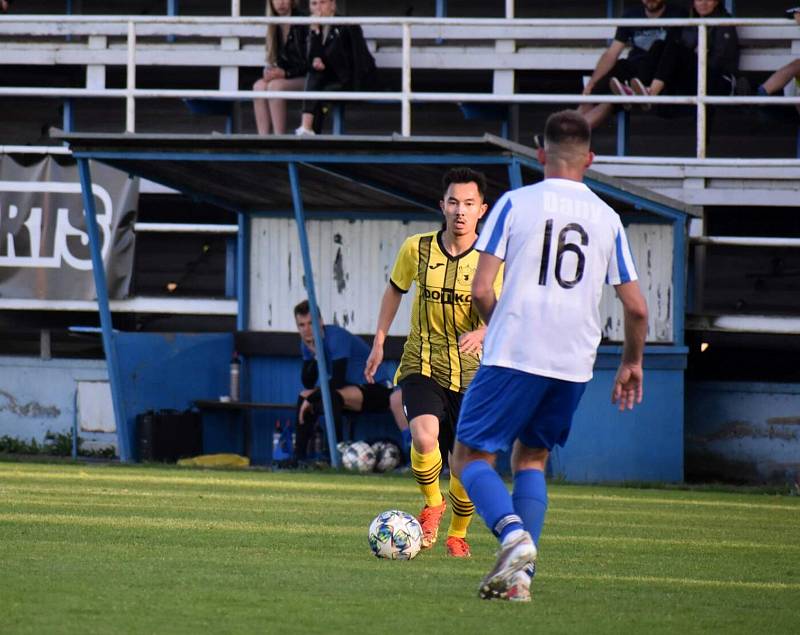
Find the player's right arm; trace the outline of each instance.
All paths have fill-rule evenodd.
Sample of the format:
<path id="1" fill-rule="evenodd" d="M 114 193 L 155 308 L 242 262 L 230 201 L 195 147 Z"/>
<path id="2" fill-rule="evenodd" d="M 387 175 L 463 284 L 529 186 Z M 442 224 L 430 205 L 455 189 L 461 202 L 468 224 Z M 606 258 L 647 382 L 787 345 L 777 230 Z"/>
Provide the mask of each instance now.
<path id="1" fill-rule="evenodd" d="M 371 351 L 367 360 L 364 374 L 365 378 L 368 383 L 374 383 L 374 376 L 383 360 L 383 350 L 386 337 L 396 314 L 402 299 L 402 294 L 392 283 L 388 283 L 381 302 L 376 330 Z"/>
<path id="2" fill-rule="evenodd" d="M 641 403 L 643 395 L 643 355 L 648 325 L 648 311 L 646 303 L 636 280 L 614 286 L 616 292 L 623 305 L 624 317 L 624 340 L 622 360 L 617 372 L 612 393 L 612 403 L 618 404 L 619 410 L 633 409 L 634 404 Z"/>
<path id="3" fill-rule="evenodd" d="M 626 45 L 625 43 L 615 39 L 611 44 L 603 53 L 599 59 L 591 77 L 584 88 L 583 93 L 585 95 L 591 94 L 597 82 L 611 70 L 623 51 Z"/>

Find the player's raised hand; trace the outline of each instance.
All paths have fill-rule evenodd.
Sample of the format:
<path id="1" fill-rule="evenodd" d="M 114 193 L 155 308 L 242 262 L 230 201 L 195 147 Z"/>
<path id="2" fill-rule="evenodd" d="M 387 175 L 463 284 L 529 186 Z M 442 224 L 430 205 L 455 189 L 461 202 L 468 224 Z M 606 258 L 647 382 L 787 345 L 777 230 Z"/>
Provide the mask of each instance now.
<path id="1" fill-rule="evenodd" d="M 466 332 L 460 336 L 458 341 L 459 351 L 462 353 L 480 354 L 482 350 L 482 343 L 484 339 L 486 329 L 485 325 L 473 331 Z"/>
<path id="2" fill-rule="evenodd" d="M 619 368 L 616 375 L 614 385 L 612 392 L 612 403 L 617 404 L 620 411 L 627 409 L 632 410 L 635 404 L 641 403 L 643 396 L 643 370 L 641 365 L 628 364 L 622 363 Z"/>
<path id="3" fill-rule="evenodd" d="M 374 376 L 383 360 L 383 347 L 373 343 L 373 346 L 367 360 L 365 367 L 364 376 L 367 382 L 371 384 L 374 383 Z"/>

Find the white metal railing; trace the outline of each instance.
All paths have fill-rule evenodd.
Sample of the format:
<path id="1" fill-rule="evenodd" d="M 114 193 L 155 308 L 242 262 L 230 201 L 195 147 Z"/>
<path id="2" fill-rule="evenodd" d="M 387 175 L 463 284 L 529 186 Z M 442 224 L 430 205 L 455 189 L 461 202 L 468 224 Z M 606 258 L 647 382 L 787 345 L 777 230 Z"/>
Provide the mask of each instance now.
<path id="1" fill-rule="evenodd" d="M 359 24 L 366 28 L 386 27 L 401 34 L 401 90 L 392 92 L 374 91 L 326 92 L 287 91 L 279 93 L 282 99 L 320 99 L 335 101 L 377 100 L 401 103 L 401 135 L 411 135 L 411 103 L 447 102 L 521 104 L 579 104 L 583 103 L 682 104 L 696 107 L 696 157 L 703 160 L 706 156 L 706 114 L 708 105 L 771 105 L 800 104 L 800 97 L 724 97 L 707 95 L 705 78 L 707 29 L 711 26 L 736 26 L 754 30 L 754 37 L 768 37 L 772 30 L 780 37 L 793 41 L 800 55 L 800 28 L 784 19 L 585 19 L 511 19 L 375 17 L 314 18 L 81 16 L 18 16 L 0 16 L 0 36 L 50 36 L 125 37 L 127 81 L 124 89 L 78 88 L 0 87 L 0 97 L 22 96 L 72 98 L 124 98 L 126 102 L 126 132 L 135 132 L 136 99 L 173 98 L 198 98 L 236 100 L 276 97 L 275 93 L 266 91 L 167 89 L 137 89 L 136 73 L 142 37 L 209 37 L 234 38 L 263 37 L 264 27 L 269 23 L 326 24 Z M 613 36 L 613 28 L 622 24 L 629 25 L 696 26 L 699 30 L 697 96 L 646 96 L 526 94 L 413 92 L 411 86 L 413 53 L 412 38 L 442 40 L 446 38 L 522 40 L 564 38 L 574 31 L 593 39 Z M 174 41 L 160 53 L 167 58 L 185 46 Z M 238 3 L 234 0 L 231 11 L 238 16 Z M 380 31 L 384 37 L 389 37 L 389 31 Z"/>

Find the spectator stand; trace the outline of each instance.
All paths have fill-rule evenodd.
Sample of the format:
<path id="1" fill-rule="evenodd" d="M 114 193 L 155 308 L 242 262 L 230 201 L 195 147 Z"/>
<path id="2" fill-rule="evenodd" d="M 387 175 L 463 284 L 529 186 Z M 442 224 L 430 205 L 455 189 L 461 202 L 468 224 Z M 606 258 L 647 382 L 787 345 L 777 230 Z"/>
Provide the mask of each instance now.
<path id="1" fill-rule="evenodd" d="M 542 168 L 528 149 L 489 135 L 481 138 L 313 137 L 304 139 L 165 135 L 95 135 L 63 134 L 58 139 L 68 142 L 81 167 L 83 192 L 91 192 L 88 159 L 97 160 L 239 212 L 237 291 L 239 331 L 248 331 L 251 285 L 270 286 L 273 268 L 251 272 L 251 222 L 260 214 L 293 214 L 302 253 L 304 279 L 314 317 L 317 313 L 317 290 L 321 277 L 312 270 L 305 210 L 306 202 L 323 218 L 342 213 L 321 211 L 349 208 L 351 217 L 377 217 L 391 213 L 409 216 L 430 215 L 439 196 L 438 183 L 442 168 L 454 164 L 471 165 L 487 172 L 492 198 L 505 190 L 541 180 Z M 609 345 L 601 348 L 594 382 L 588 387 L 585 408 L 576 420 L 575 442 L 553 459 L 555 472 L 571 480 L 681 480 L 683 476 L 683 371 L 686 354 L 683 319 L 685 300 L 686 228 L 695 211 L 682 204 L 592 172 L 586 182 L 620 209 L 624 218 L 660 244 L 654 252 L 647 239 L 633 249 L 643 249 L 640 261 L 654 261 L 641 267 L 646 283 L 672 295 L 667 314 L 655 315 L 645 363 L 651 374 L 648 405 L 626 419 L 607 405 L 607 390 L 618 362 L 620 333 L 613 301 L 609 305 Z M 98 300 L 122 460 L 130 461 L 131 413 L 126 412 L 126 392 L 132 390 L 129 377 L 135 370 L 120 353 L 119 336 L 112 330 L 107 295 L 101 291 Z M 205 363 L 183 363 L 179 355 L 173 355 L 169 374 L 163 374 L 143 338 L 138 353 L 153 358 L 151 381 L 163 395 L 172 395 L 175 381 L 190 385 L 197 374 L 208 374 L 211 365 L 224 375 L 229 357 L 218 352 Z M 97 289 L 106 289 L 91 198 L 84 196 Z M 332 422 L 325 417 L 332 463 L 339 465 Z M 250 400 L 255 380 L 246 359 L 243 399 Z M 331 412 L 326 376 L 321 377 L 326 412 Z M 317 350 L 322 350 L 318 320 L 314 320 Z M 598 448 L 598 439 L 605 439 L 608 447 Z M 258 398 L 265 401 L 284 401 L 276 398 Z M 614 462 L 604 461 L 613 452 Z"/>

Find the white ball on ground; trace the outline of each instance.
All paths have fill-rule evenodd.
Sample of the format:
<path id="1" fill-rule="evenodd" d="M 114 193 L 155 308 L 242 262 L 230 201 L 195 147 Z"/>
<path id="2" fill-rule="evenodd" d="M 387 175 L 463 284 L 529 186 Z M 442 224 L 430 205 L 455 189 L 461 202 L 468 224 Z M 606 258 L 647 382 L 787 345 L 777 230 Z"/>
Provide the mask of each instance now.
<path id="1" fill-rule="evenodd" d="M 408 513 L 398 510 L 389 510 L 376 515 L 369 527 L 368 539 L 371 550 L 376 557 L 381 558 L 400 560 L 409 560 L 413 558 L 419 553 L 422 543 L 422 529 L 415 517 Z"/>
<path id="2" fill-rule="evenodd" d="M 371 472 L 375 468 L 376 458 L 371 446 L 365 442 L 361 441 L 356 441 L 348 446 L 342 454 L 342 464 L 346 469 L 363 473 Z"/>

